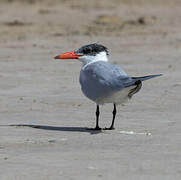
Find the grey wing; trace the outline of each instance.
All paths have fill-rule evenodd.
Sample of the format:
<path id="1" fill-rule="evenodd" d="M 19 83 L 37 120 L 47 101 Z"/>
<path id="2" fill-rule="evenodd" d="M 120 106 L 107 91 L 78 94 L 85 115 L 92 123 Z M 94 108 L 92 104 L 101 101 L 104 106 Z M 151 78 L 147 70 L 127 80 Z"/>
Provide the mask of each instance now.
<path id="1" fill-rule="evenodd" d="M 123 89 L 124 88 L 131 85 L 132 79 L 131 77 L 127 76 L 125 72 L 119 67 L 115 65 L 111 64 L 107 62 L 95 62 L 82 69 L 80 73 L 80 82 L 82 90 L 85 95 L 86 96 L 94 101 L 99 98 L 105 97 Z"/>

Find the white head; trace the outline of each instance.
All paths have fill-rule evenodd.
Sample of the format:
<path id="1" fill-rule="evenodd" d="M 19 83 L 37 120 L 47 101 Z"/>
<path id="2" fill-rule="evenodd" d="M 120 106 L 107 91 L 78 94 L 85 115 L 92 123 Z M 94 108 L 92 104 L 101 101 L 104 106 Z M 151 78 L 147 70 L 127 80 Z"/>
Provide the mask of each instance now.
<path id="1" fill-rule="evenodd" d="M 86 55 L 80 56 L 78 60 L 82 62 L 83 64 L 84 65 L 98 61 L 108 61 L 107 55 L 106 52 L 102 51 L 104 52 L 100 52 L 95 55 Z"/>
<path id="2" fill-rule="evenodd" d="M 98 61 L 108 61 L 108 56 L 107 58 L 108 54 L 109 56 L 107 48 L 104 46 L 100 44 L 98 44 L 94 43 L 96 44 L 91 44 L 83 46 L 74 52 L 77 54 L 83 55 L 81 56 L 80 56 L 78 60 L 82 62 L 84 66 L 85 64 L 86 66 L 86 64 Z"/>
<path id="3" fill-rule="evenodd" d="M 83 46 L 80 48 L 74 51 L 61 54 L 61 55 L 55 57 L 55 59 L 77 59 L 83 63 L 83 65 L 89 64 L 98 61 L 108 61 L 108 57 L 109 53 L 108 54 L 108 49 L 104 46 L 103 45 L 94 43 L 95 44 L 91 44 Z"/>

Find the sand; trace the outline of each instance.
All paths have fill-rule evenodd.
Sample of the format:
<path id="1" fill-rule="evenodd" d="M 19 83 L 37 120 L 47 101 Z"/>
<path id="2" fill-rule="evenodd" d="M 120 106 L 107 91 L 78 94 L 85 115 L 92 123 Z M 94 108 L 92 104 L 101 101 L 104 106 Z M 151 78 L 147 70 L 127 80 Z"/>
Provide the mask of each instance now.
<path id="1" fill-rule="evenodd" d="M 0 129 L 0 180 L 78 180 L 91 179 L 116 180 L 120 179 L 129 180 L 161 180 L 181 179 L 181 147 L 180 140 L 181 124 L 180 120 L 181 114 L 181 59 L 181 26 L 180 22 L 181 14 L 180 9 L 181 5 L 180 1 L 173 0 L 133 1 L 129 0 L 97 1 L 70 0 L 54 1 L 45 1 L 25 0 L 10 1 L 0 0 L 0 7 Z M 142 90 L 125 106 L 119 106 L 115 124 L 116 129 L 112 131 L 101 131 L 93 132 L 85 128 L 95 126 L 95 104 L 82 95 L 79 83 L 79 73 L 81 64 L 75 60 L 56 61 L 52 58 L 62 52 L 70 51 L 93 42 L 102 43 L 110 49 L 110 61 L 122 67 L 129 75 L 136 76 L 163 73 L 163 77 L 144 82 Z M 110 126 L 112 115 L 112 105 L 101 106 L 100 127 Z"/>

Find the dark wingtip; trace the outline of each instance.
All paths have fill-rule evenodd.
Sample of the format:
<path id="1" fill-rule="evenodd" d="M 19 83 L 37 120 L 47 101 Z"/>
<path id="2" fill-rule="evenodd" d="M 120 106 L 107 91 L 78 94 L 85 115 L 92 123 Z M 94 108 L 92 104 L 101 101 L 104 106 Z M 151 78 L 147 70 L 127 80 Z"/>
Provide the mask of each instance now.
<path id="1" fill-rule="evenodd" d="M 158 74 L 154 75 L 151 75 L 139 77 L 132 77 L 132 79 L 144 81 L 150 79 L 158 77 L 164 75 L 162 74 Z"/>

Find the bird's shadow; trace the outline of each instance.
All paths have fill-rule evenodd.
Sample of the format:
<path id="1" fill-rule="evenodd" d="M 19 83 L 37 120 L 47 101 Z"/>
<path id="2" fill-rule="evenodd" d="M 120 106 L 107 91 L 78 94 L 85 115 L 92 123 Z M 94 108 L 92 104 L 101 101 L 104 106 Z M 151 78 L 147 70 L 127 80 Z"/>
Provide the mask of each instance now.
<path id="1" fill-rule="evenodd" d="M 73 127 L 59 126 L 55 126 L 43 125 L 39 125 L 23 124 L 13 124 L 9 125 L 0 125 L 1 126 L 7 126 L 22 127 L 27 127 L 39 129 L 45 130 L 56 131 L 60 131 L 75 132 L 84 132 L 92 134 L 97 134 L 103 132 L 100 130 L 95 130 L 85 127 Z"/>

